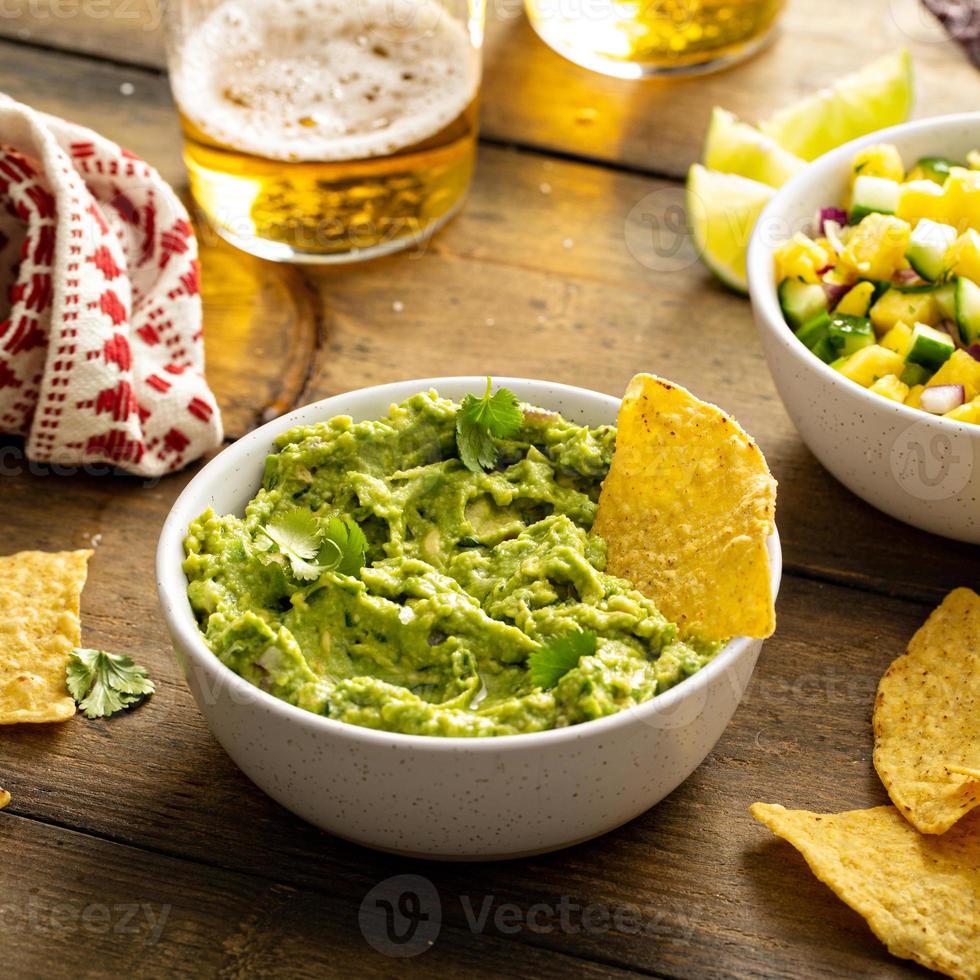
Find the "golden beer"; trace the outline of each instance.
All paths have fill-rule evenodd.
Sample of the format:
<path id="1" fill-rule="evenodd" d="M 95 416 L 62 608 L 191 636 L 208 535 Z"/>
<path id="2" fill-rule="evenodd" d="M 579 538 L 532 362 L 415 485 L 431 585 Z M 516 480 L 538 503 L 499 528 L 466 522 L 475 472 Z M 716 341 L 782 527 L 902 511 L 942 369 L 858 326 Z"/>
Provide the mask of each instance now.
<path id="1" fill-rule="evenodd" d="M 171 79 L 183 131 L 185 162 L 194 199 L 219 234 L 248 252 L 270 259 L 311 262 L 352 261 L 419 245 L 461 206 L 473 171 L 476 146 L 480 25 L 459 20 L 436 0 L 225 0 L 213 4 L 198 23 L 171 46 Z"/>
<path id="2" fill-rule="evenodd" d="M 766 39 L 784 5 L 784 0 L 526 0 L 527 15 L 536 32 L 558 53 L 587 68 L 624 78 L 700 72 L 723 66 L 751 53 Z"/>

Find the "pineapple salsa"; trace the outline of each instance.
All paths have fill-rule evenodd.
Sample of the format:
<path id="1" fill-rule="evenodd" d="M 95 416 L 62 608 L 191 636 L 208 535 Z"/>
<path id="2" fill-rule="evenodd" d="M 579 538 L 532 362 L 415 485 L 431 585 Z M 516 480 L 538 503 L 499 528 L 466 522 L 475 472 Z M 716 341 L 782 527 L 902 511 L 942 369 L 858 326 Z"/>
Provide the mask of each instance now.
<path id="1" fill-rule="evenodd" d="M 798 232 L 775 255 L 779 300 L 785 319 L 797 337 L 814 354 L 850 380 L 883 397 L 954 420 L 980 424 L 980 151 L 971 152 L 965 164 L 938 157 L 923 157 L 908 172 L 895 146 L 883 143 L 860 150 L 853 161 L 846 208 L 826 207 L 817 215 L 814 238 Z"/>

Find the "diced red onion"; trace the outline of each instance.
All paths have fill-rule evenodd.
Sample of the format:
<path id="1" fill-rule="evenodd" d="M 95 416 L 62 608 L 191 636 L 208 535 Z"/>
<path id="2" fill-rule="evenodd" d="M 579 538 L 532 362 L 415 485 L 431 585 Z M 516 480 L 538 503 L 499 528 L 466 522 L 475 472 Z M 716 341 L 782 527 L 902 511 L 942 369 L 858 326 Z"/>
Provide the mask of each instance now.
<path id="1" fill-rule="evenodd" d="M 832 310 L 842 298 L 851 288 L 848 284 L 830 283 L 825 281 L 823 284 L 828 300 L 828 307 Z"/>
<path id="2" fill-rule="evenodd" d="M 926 285 L 926 281 L 922 279 L 914 269 L 910 268 L 898 269 L 894 274 L 894 280 L 897 284 L 905 286 L 916 284 Z"/>
<path id="3" fill-rule="evenodd" d="M 825 236 L 834 250 L 839 256 L 844 250 L 845 246 L 842 237 L 844 230 L 844 226 L 835 221 L 828 220 L 823 223 Z"/>
<path id="4" fill-rule="evenodd" d="M 966 352 L 967 353 L 976 360 L 980 362 L 980 343 L 975 343 L 965 348 Z"/>
<path id="5" fill-rule="evenodd" d="M 920 404 L 922 409 L 932 414 L 942 415 L 962 405 L 965 399 L 965 390 L 963 385 L 950 384 L 928 387 L 923 390 L 920 397 Z"/>
<path id="6" fill-rule="evenodd" d="M 841 227 L 847 225 L 847 213 L 842 209 L 834 207 L 827 207 L 819 209 L 817 222 L 820 236 L 826 236 L 825 223 L 829 221 L 835 222 Z"/>
<path id="7" fill-rule="evenodd" d="M 945 318 L 936 323 L 936 329 L 946 333 L 953 339 L 955 344 L 959 347 L 963 346 L 957 324 L 951 319 Z"/>

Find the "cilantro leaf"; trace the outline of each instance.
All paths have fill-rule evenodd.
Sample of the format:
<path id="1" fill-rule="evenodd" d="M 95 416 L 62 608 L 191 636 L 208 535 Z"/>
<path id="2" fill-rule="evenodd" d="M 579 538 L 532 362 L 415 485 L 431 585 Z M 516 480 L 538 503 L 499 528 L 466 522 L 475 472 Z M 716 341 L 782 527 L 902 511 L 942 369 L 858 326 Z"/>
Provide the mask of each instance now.
<path id="1" fill-rule="evenodd" d="M 92 719 L 106 717 L 134 706 L 146 696 L 154 693 L 156 687 L 143 667 L 134 663 L 130 657 L 87 648 L 76 648 L 71 653 L 66 673 L 67 687 L 85 717 Z"/>
<path id="2" fill-rule="evenodd" d="M 307 509 L 297 507 L 277 517 L 262 528 L 262 532 L 277 546 L 281 554 L 289 560 L 294 576 L 302 580 L 313 580 L 319 576 L 321 569 L 313 560 L 317 555 L 322 535 L 319 522 L 315 515 Z"/>
<path id="3" fill-rule="evenodd" d="M 457 445 L 461 460 L 468 469 L 478 473 L 495 466 L 498 452 L 494 438 L 508 438 L 516 434 L 524 421 L 517 397 L 506 388 L 500 388 L 496 393 L 492 393 L 492 379 L 488 376 L 486 392 L 482 397 L 468 394 L 463 398 L 456 417 Z"/>
<path id="4" fill-rule="evenodd" d="M 595 654 L 597 639 L 595 632 L 588 630 L 573 630 L 563 635 L 553 637 L 529 655 L 528 664 L 531 680 L 535 686 L 545 689 L 553 688 L 566 673 L 578 665 L 581 658 Z"/>
<path id="5" fill-rule="evenodd" d="M 323 541 L 319 553 L 318 560 L 324 568 L 352 576 L 358 575 L 366 560 L 367 540 L 361 528 L 351 517 L 331 517 L 323 534 Z"/>

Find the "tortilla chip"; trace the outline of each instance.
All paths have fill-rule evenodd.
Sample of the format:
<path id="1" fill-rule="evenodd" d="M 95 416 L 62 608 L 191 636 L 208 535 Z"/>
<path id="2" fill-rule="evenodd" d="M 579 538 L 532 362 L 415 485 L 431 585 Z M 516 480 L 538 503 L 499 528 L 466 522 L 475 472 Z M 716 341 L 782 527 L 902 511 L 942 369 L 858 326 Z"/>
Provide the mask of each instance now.
<path id="1" fill-rule="evenodd" d="M 980 812 L 971 815 L 942 837 L 920 835 L 893 806 L 885 806 L 836 814 L 818 814 L 802 810 L 788 810 L 777 804 L 756 803 L 749 810 L 755 818 L 799 850 L 816 876 L 865 919 L 875 934 L 892 953 L 957 978 L 980 978 Z"/>
<path id="2" fill-rule="evenodd" d="M 4 808 L 9 804 L 11 800 L 11 796 L 9 792 L 0 788 L 0 811 Z"/>
<path id="3" fill-rule="evenodd" d="M 756 443 L 735 421 L 716 406 L 700 401 L 682 387 L 650 375 L 636 375 L 629 384 L 620 409 L 615 453 L 601 492 L 594 529 L 608 544 L 607 572 L 631 581 L 636 588 L 656 602 L 661 612 L 680 627 L 682 634 L 724 641 L 735 636 L 768 637 L 776 626 L 766 541 L 774 526 L 776 484 Z"/>
<path id="4" fill-rule="evenodd" d="M 75 714 L 75 703 L 66 686 L 66 668 L 71 650 L 80 645 L 80 596 L 87 576 L 87 562 L 92 553 L 88 550 L 58 553 L 24 552 L 0 558 L 0 724 L 64 721 Z"/>
<path id="5" fill-rule="evenodd" d="M 942 834 L 980 802 L 980 596 L 968 588 L 960 588 L 949 594 L 910 641 L 907 652 L 894 661 L 879 682 L 873 717 L 875 740 L 874 765 L 894 804 L 921 833 Z"/>

